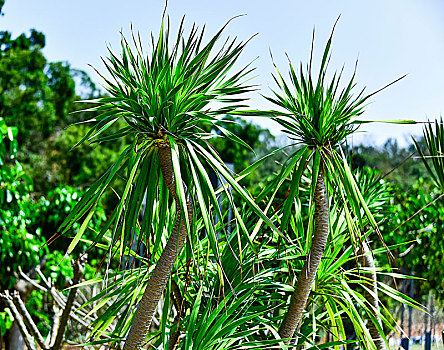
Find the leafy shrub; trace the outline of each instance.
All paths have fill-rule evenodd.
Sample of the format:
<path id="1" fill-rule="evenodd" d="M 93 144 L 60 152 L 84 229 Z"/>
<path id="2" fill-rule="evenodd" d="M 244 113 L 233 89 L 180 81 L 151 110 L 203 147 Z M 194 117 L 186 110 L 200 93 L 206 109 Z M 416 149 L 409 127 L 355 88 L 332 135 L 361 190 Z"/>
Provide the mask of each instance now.
<path id="1" fill-rule="evenodd" d="M 5 308 L 4 311 L 0 311 L 0 332 L 1 336 L 5 335 L 6 331 L 7 330 L 11 328 L 13 320 L 14 320 L 13 316 L 9 308 Z"/>
<path id="2" fill-rule="evenodd" d="M 47 197 L 41 197 L 39 201 L 35 204 L 35 210 L 40 214 L 35 216 L 30 229 L 36 231 L 41 230 L 42 235 L 46 240 L 50 240 L 57 231 L 60 225 L 78 201 L 82 198 L 83 193 L 80 189 L 69 186 L 60 186 L 48 192 Z M 88 225 L 93 229 L 87 231 L 85 238 L 90 239 L 94 237 L 101 224 L 106 218 L 104 207 L 99 205 L 96 213 Z M 77 231 L 80 227 L 81 223 L 77 223 L 65 236 L 58 238 L 50 244 L 50 249 L 64 251 L 69 244 L 70 236 L 74 236 Z M 88 244 L 79 243 L 80 247 L 79 251 L 85 250 Z"/>
<path id="3" fill-rule="evenodd" d="M 58 241 L 49 247 L 46 244 L 51 236 L 55 233 L 61 222 L 71 210 L 82 195 L 81 190 L 71 187 L 58 187 L 48 193 L 46 197 L 34 200 L 33 183 L 30 177 L 24 172 L 21 164 L 15 159 L 18 149 L 17 140 L 17 128 L 7 126 L 4 120 L 0 117 L 0 267 L 0 290 L 10 289 L 14 287 L 19 269 L 26 273 L 39 264 L 40 260 L 45 259 L 42 269 L 43 274 L 51 278 L 57 288 L 61 289 L 67 287 L 67 280 L 73 276 L 73 271 L 70 259 L 64 259 L 65 242 Z M 45 293 L 39 290 L 33 290 L 26 301 L 30 315 L 40 320 L 36 325 L 44 335 L 48 332 L 45 325 L 49 321 L 49 316 L 52 311 L 48 309 L 49 305 L 45 300 Z M 8 308 L 0 309 L 0 326 L 2 335 L 11 327 L 13 318 Z M 102 206 L 98 206 L 97 213 L 90 223 L 93 228 L 98 226 L 106 217 Z M 71 236 L 79 229 L 80 224 L 72 228 Z M 91 238 L 96 233 L 92 230 L 85 236 Z M 93 267 L 88 266 L 88 274 L 92 277 Z M 96 265 L 98 260 L 93 260 Z"/>
<path id="4" fill-rule="evenodd" d="M 43 252 L 39 250 L 45 241 L 37 234 L 30 233 L 27 229 L 32 220 L 34 213 L 33 206 L 33 202 L 30 195 L 32 191 L 32 180 L 24 173 L 21 165 L 14 159 L 17 152 L 17 143 L 15 138 L 17 135 L 17 129 L 13 127 L 8 127 L 3 119 L 0 118 L 0 230 L 2 233 L 0 236 L 0 274 L 2 278 L 0 282 L 0 287 L 10 289 L 15 283 L 15 279 L 12 273 L 20 267 L 25 271 L 38 264 L 39 259 Z"/>
<path id="5" fill-rule="evenodd" d="M 440 196 L 440 192 L 429 179 L 420 178 L 407 192 L 397 191 L 392 210 L 392 226 L 387 230 L 386 241 L 390 244 L 396 244 L 409 241 L 409 243 L 400 248 L 396 266 L 404 267 L 414 275 L 426 279 L 419 284 L 421 295 L 427 295 L 429 290 L 434 291 L 436 298 L 444 299 L 444 282 L 442 276 L 442 257 L 444 253 L 444 243 L 442 239 L 442 233 L 444 229 L 444 200 Z"/>

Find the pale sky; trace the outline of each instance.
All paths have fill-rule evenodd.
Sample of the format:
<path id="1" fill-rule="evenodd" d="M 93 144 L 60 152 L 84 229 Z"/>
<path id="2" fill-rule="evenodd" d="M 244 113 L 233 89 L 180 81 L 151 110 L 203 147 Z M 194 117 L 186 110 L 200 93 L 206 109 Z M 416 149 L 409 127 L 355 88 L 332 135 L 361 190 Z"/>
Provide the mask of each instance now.
<path id="1" fill-rule="evenodd" d="M 403 75 L 408 74 L 406 78 L 373 97 L 362 118 L 372 120 L 397 119 L 413 119 L 418 121 L 439 118 L 444 108 L 444 0 L 379 0 L 367 1 L 345 0 L 332 1 L 236 0 L 217 1 L 199 0 L 170 0 L 167 12 L 170 16 L 174 35 L 182 16 L 186 14 L 186 28 L 190 28 L 193 22 L 202 27 L 206 23 L 208 37 L 216 32 L 229 18 L 241 14 L 247 14 L 229 24 L 226 35 L 235 36 L 244 41 L 254 34 L 259 33 L 247 46 L 239 63 L 245 64 L 253 60 L 256 68 L 254 83 L 260 85 L 260 93 L 267 95 L 271 94 L 270 88 L 276 88 L 270 75 L 273 71 L 269 50 L 273 53 L 274 60 L 282 72 L 287 72 L 286 51 L 294 63 L 307 62 L 309 58 L 312 30 L 316 29 L 315 60 L 318 61 L 336 18 L 341 15 L 333 40 L 333 53 L 329 68 L 332 72 L 345 64 L 345 77 L 349 78 L 358 57 L 357 79 L 358 89 L 366 86 L 366 92 L 372 92 Z M 12 31 L 14 37 L 33 28 L 43 32 L 46 36 L 47 44 L 44 53 L 49 61 L 68 61 L 73 67 L 87 71 L 96 83 L 101 81 L 88 64 L 105 71 L 99 57 L 107 55 L 107 42 L 119 53 L 120 29 L 128 35 L 131 24 L 148 41 L 150 32 L 158 33 L 164 1 L 134 0 L 121 1 L 109 0 L 71 1 L 49 0 L 7 0 L 0 20 L 0 30 Z M 411 134 L 420 135 L 422 126 L 397 126 L 377 123 L 360 128 L 369 132 L 354 136 L 354 143 L 360 142 L 380 144 L 390 137 L 395 137 L 403 144 L 407 143 Z M 253 93 L 249 104 L 253 108 L 273 108 L 257 93 Z M 279 134 L 279 125 L 258 118 L 256 122 L 268 128 L 275 134 Z"/>

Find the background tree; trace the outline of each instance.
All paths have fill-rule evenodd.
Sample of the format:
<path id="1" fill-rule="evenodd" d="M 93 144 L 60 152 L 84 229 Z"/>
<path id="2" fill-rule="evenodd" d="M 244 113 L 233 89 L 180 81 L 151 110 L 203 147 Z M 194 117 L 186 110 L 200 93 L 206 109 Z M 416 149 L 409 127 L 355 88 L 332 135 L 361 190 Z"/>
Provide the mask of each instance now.
<path id="1" fill-rule="evenodd" d="M 355 146 L 351 149 L 352 157 L 352 168 L 361 168 L 365 166 L 380 170 L 385 179 L 390 181 L 398 185 L 404 190 L 408 190 L 412 184 L 422 177 L 428 176 L 424 165 L 417 157 L 417 153 L 413 144 L 406 147 L 400 147 L 396 139 L 388 139 L 382 146 L 360 145 Z M 418 140 L 419 144 L 424 141 Z"/>
<path id="2" fill-rule="evenodd" d="M 56 241 L 50 248 L 45 245 L 67 214 L 83 194 L 79 190 L 66 186 L 57 188 L 47 194 L 47 198 L 42 197 L 36 200 L 34 196 L 32 180 L 24 170 L 20 162 L 16 161 L 16 154 L 20 148 L 16 139 L 18 131 L 16 127 L 9 127 L 1 117 L 0 119 L 0 272 L 2 277 L 0 284 L 0 294 L 5 290 L 15 290 L 20 292 L 22 300 L 27 304 L 31 316 L 36 318 L 36 323 L 40 332 L 46 336 L 48 332 L 44 322 L 50 322 L 53 312 L 51 303 L 45 303 L 46 295 L 50 291 L 34 290 L 35 285 L 21 277 L 21 272 L 27 273 L 31 278 L 38 279 L 36 272 L 36 267 L 51 278 L 51 285 L 49 289 L 65 287 L 68 279 L 72 277 L 72 267 L 68 260 L 63 260 L 63 254 L 58 248 L 64 250 L 69 241 L 66 237 Z M 20 350 L 24 345 L 16 324 L 12 322 L 11 312 L 7 305 L 1 300 L 0 307 L 1 336 L 5 335 L 7 340 L 6 349 Z M 105 218 L 104 208 L 99 204 L 95 217 L 91 221 L 91 227 L 96 229 Z M 88 268 L 91 272 L 93 266 L 98 266 L 97 255 L 101 251 L 96 251 L 91 257 Z M 73 235 L 81 226 L 77 224 L 69 234 Z M 82 242 L 83 250 L 88 246 Z M 94 231 L 92 231 L 87 233 L 88 238 Z"/>
<path id="3" fill-rule="evenodd" d="M 80 110 L 86 107 L 73 102 L 81 98 L 90 99 L 100 96 L 100 92 L 85 72 L 73 68 L 66 62 L 48 62 L 41 51 L 45 45 L 45 34 L 32 29 L 29 35 L 22 34 L 13 40 L 10 33 L 5 31 L 0 33 L 0 114 L 8 125 L 18 127 L 17 140 L 21 146 L 17 156 L 25 170 L 33 179 L 35 190 L 42 194 L 52 189 L 61 183 L 73 186 L 85 186 L 90 184 L 96 179 L 90 169 L 94 168 L 104 171 L 106 160 L 116 160 L 127 141 L 122 140 L 107 147 L 96 145 L 92 147 L 85 144 L 71 151 L 72 146 L 86 131 L 86 126 L 65 129 L 74 122 L 84 121 L 88 116 Z"/>
<path id="4" fill-rule="evenodd" d="M 444 203 L 442 194 L 432 183 L 429 179 L 420 179 L 406 191 L 398 188 L 392 201 L 391 214 L 392 220 L 388 221 L 384 236 L 385 241 L 391 245 L 409 242 L 397 248 L 395 255 L 396 259 L 394 265 L 408 269 L 409 274 L 425 279 L 416 285 L 415 297 L 419 300 L 426 296 L 429 291 L 433 291 L 438 299 L 444 299 L 444 286 L 442 270 L 440 266 L 441 258 L 444 253 L 444 245 L 439 233 L 444 229 Z"/>
<path id="5" fill-rule="evenodd" d="M 414 140 L 415 146 L 434 184 L 435 189 L 426 192 L 429 197 L 429 203 L 421 207 L 420 217 L 427 220 L 431 223 L 424 227 L 417 240 L 421 246 L 431 248 L 424 252 L 421 257 L 430 269 L 427 273 L 432 290 L 435 290 L 441 299 L 444 294 L 444 284 L 442 278 L 436 278 L 441 274 L 437 270 L 439 265 L 435 262 L 440 259 L 444 251 L 444 242 L 439 236 L 439 232 L 442 232 L 444 225 L 443 199 L 444 195 L 444 123 L 442 117 L 439 122 L 436 118 L 433 129 L 433 123 L 429 123 L 424 127 L 423 136 L 423 143 L 427 152 L 426 154 L 418 141 Z M 416 199 L 421 198 L 417 195 Z M 433 208 L 429 208 L 433 204 Z M 424 266 L 422 263 L 418 265 Z"/>
<path id="6" fill-rule="evenodd" d="M 210 141 L 211 143 L 219 153 L 222 160 L 227 163 L 232 163 L 234 166 L 234 172 L 239 173 L 253 163 L 256 157 L 255 152 L 259 149 L 265 150 L 268 152 L 275 138 L 268 129 L 264 129 L 258 125 L 239 117 L 233 116 L 226 116 L 222 118 L 226 129 L 244 141 L 244 142 L 252 148 L 250 149 L 223 136 L 224 134 L 218 129 L 214 130 L 219 137 L 214 138 Z M 251 149 L 256 150 L 254 153 Z"/>
<path id="7" fill-rule="evenodd" d="M 0 33 L 1 54 L 0 59 L 0 93 L 0 113 L 7 123 L 18 128 L 18 143 L 32 145 L 31 139 L 38 141 L 50 135 L 55 118 L 54 107 L 50 100 L 52 94 L 48 84 L 48 80 L 44 71 L 47 62 L 41 51 L 45 44 L 45 37 L 42 33 L 32 29 L 29 36 L 22 34 L 15 39 L 11 39 L 11 34 L 4 31 Z"/>

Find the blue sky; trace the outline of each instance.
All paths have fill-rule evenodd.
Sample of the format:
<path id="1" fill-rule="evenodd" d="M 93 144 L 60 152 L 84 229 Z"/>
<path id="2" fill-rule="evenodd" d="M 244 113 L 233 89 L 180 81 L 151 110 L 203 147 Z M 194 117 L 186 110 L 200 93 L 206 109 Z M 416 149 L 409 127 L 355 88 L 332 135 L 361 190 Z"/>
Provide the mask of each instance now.
<path id="1" fill-rule="evenodd" d="M 373 97 L 363 116 L 370 120 L 399 119 L 411 119 L 422 121 L 439 117 L 444 109 L 444 0 L 382 0 L 364 1 L 342 0 L 332 1 L 236 0 L 217 1 L 199 0 L 169 0 L 168 11 L 174 32 L 181 18 L 185 13 L 187 29 L 195 22 L 200 26 L 206 24 L 208 35 L 213 34 L 231 17 L 241 14 L 247 14 L 231 23 L 226 33 L 244 40 L 258 33 L 245 49 L 240 64 L 245 64 L 253 60 L 256 68 L 254 83 L 260 85 L 260 92 L 267 95 L 274 86 L 271 76 L 273 70 L 269 50 L 281 71 L 287 72 L 286 51 L 294 63 L 309 60 L 312 29 L 316 28 L 315 57 L 319 58 L 336 18 L 341 15 L 333 40 L 333 55 L 330 64 L 331 72 L 345 64 L 345 77 L 349 77 L 358 57 L 357 90 L 366 86 L 366 92 L 372 92 L 403 75 L 408 74 L 406 78 Z M 4 16 L 0 18 L 0 30 L 9 30 L 15 36 L 32 28 L 42 31 L 46 35 L 47 43 L 44 53 L 50 61 L 69 61 L 73 67 L 86 70 L 98 84 L 100 80 L 88 64 L 104 71 L 99 56 L 107 56 L 106 44 L 110 44 L 117 52 L 119 48 L 120 30 L 128 35 L 131 23 L 147 41 L 152 30 L 157 35 L 163 10 L 163 1 L 145 0 L 129 0 L 125 2 L 112 0 L 69 1 L 51 0 L 6 0 Z M 395 137 L 403 144 L 409 141 L 410 134 L 421 135 L 421 125 L 409 126 L 397 126 L 378 123 L 364 126 L 368 132 L 354 136 L 353 142 L 380 144 L 390 137 Z M 268 108 L 272 107 L 257 93 L 253 93 L 249 104 L 255 108 Z M 261 119 L 255 121 L 268 128 L 275 134 L 279 134 L 279 126 Z"/>

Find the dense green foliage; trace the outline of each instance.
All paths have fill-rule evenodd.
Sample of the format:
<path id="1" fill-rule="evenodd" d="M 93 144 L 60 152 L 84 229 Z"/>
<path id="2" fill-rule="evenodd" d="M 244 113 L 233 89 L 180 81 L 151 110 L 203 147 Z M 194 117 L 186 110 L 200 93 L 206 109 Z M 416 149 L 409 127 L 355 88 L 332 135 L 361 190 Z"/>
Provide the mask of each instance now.
<path id="1" fill-rule="evenodd" d="M 388 139 L 382 146 L 361 145 L 354 146 L 349 152 L 352 156 L 352 164 L 353 168 L 360 168 L 367 166 L 379 170 L 384 178 L 398 185 L 403 190 L 408 190 L 412 184 L 416 182 L 421 177 L 429 177 L 423 163 L 419 160 L 413 143 L 407 147 L 401 147 L 396 139 Z"/>
<path id="2" fill-rule="evenodd" d="M 390 139 L 381 148 L 361 145 L 353 149 L 353 165 L 359 168 L 364 165 L 368 165 L 375 169 L 379 169 L 379 177 L 384 177 L 385 181 L 392 184 L 391 205 L 386 215 L 391 218 L 384 225 L 384 240 L 389 245 L 404 244 L 394 251 L 395 257 L 394 265 L 406 269 L 410 274 L 426 279 L 416 284 L 415 294 L 419 300 L 430 290 L 434 291 L 436 297 L 442 299 L 444 295 L 444 287 L 440 262 L 444 252 L 443 240 L 440 234 L 443 229 L 443 207 L 444 203 L 439 182 L 430 177 L 425 165 L 419 158 L 414 144 L 404 148 L 399 147 L 396 140 Z M 426 150 L 426 140 L 422 138 L 416 141 L 416 145 L 426 157 L 431 154 Z M 390 263 L 382 255 L 380 259 L 382 265 Z M 425 158 L 429 163 L 430 159 Z M 440 158 L 435 159 L 439 162 Z"/>
<path id="3" fill-rule="evenodd" d="M 56 188 L 37 200 L 34 196 L 32 179 L 26 174 L 21 165 L 15 158 L 17 151 L 17 143 L 15 138 L 18 130 L 14 127 L 8 127 L 4 120 L 0 118 L 0 129 L 2 133 L 0 143 L 0 226 L 2 233 L 0 237 L 0 272 L 3 277 L 0 283 L 0 289 L 7 289 L 12 288 L 16 280 L 15 276 L 20 268 L 27 272 L 40 263 L 40 259 L 44 258 L 53 262 L 57 260 L 52 254 L 63 257 L 57 250 L 65 250 L 68 239 L 56 239 L 49 249 L 45 243 L 57 232 L 57 228 L 78 201 L 83 194 L 80 190 L 67 186 Z M 91 219 L 92 229 L 87 236 L 95 235 L 93 229 L 98 227 L 105 218 L 104 208 L 99 204 L 97 214 Z M 62 277 L 52 272 L 64 273 L 62 266 L 69 269 L 69 264 L 58 267 L 50 263 L 46 267 L 51 270 L 51 277 L 56 281 Z M 70 233 L 71 236 L 79 229 L 80 225 L 75 225 Z M 83 250 L 88 246 L 83 244 Z M 63 286 L 64 282 L 57 285 Z"/>
<path id="4" fill-rule="evenodd" d="M 432 290 L 437 298 L 444 298 L 444 280 L 442 276 L 442 267 L 441 263 L 444 252 L 444 242 L 441 234 L 444 229 L 444 200 L 440 193 L 429 180 L 420 179 L 412 185 L 407 192 L 397 191 L 393 201 L 391 226 L 387 229 L 386 241 L 391 244 L 406 242 L 411 242 L 399 249 L 395 266 L 405 267 L 411 274 L 426 279 L 418 284 L 418 296 L 427 295 L 428 291 Z"/>
<path id="5" fill-rule="evenodd" d="M 72 277 L 72 268 L 70 260 L 64 258 L 64 251 L 69 239 L 65 238 L 58 239 L 48 247 L 47 243 L 53 235 L 66 215 L 83 195 L 80 190 L 68 186 L 58 187 L 48 193 L 46 198 L 42 196 L 37 199 L 33 190 L 33 182 L 23 169 L 22 164 L 15 159 L 19 149 L 16 137 L 18 133 L 16 127 L 9 127 L 4 120 L 0 118 L 0 264 L 0 290 L 13 289 L 20 277 L 19 272 L 31 273 L 40 264 L 42 273 L 51 278 L 56 288 L 64 288 L 67 284 L 67 280 Z M 44 301 L 46 294 L 39 290 L 33 290 L 26 301 L 32 315 L 39 320 L 38 326 L 43 335 L 48 333 L 44 323 L 48 323 L 51 317 L 48 306 Z M 2 307 L 0 314 L 1 331 L 2 335 L 12 326 L 10 310 Z M 98 228 L 105 217 L 103 206 L 99 206 L 97 213 L 91 223 L 91 229 L 88 233 L 87 238 L 95 235 L 94 227 Z M 76 225 L 70 233 L 72 235 L 79 229 L 80 225 Z M 92 253 L 92 263 L 97 265 L 97 261 Z M 80 245 L 86 250 L 87 243 Z"/>
<path id="6" fill-rule="evenodd" d="M 18 271 L 19 266 L 26 271 L 39 263 L 39 250 L 44 242 L 41 237 L 28 231 L 28 227 L 33 219 L 35 214 L 32 207 L 33 203 L 30 196 L 32 189 L 32 181 L 24 172 L 20 163 L 15 160 L 17 149 L 17 142 L 15 138 L 17 135 L 17 128 L 12 127 L 8 127 L 4 120 L 0 118 L 0 226 L 1 235 L 0 240 L 0 273 L 2 277 L 0 284 L 0 289 L 9 289 L 14 285 L 15 281 L 13 273 Z"/>
<path id="7" fill-rule="evenodd" d="M 49 83 L 48 77 L 45 73 L 47 62 L 41 51 L 45 44 L 45 35 L 35 30 L 31 30 L 29 37 L 23 34 L 12 40 L 10 32 L 0 32 L 1 54 L 0 60 L 1 74 L 0 79 L 1 89 L 0 112 L 8 124 L 16 126 L 18 130 L 18 140 L 20 144 L 35 144 L 39 140 L 49 137 L 56 119 L 54 94 Z M 70 99 L 74 94 L 74 86 L 70 86 L 71 89 L 63 92 Z M 57 85 L 54 81 L 52 85 Z"/>

